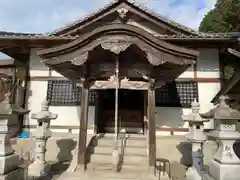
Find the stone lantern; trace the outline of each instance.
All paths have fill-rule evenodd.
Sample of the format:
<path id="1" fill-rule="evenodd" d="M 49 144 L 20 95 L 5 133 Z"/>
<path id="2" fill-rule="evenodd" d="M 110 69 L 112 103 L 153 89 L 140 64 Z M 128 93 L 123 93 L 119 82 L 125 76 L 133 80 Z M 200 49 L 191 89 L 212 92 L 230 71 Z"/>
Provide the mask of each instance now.
<path id="1" fill-rule="evenodd" d="M 186 139 L 191 142 L 192 146 L 192 167 L 190 167 L 186 173 L 186 176 L 187 180 L 202 180 L 202 175 L 205 174 L 203 162 L 203 145 L 206 140 L 206 136 L 204 133 L 204 122 L 210 121 L 202 118 L 199 113 L 200 107 L 199 103 L 195 99 L 192 103 L 192 113 L 191 113 L 187 115 L 183 115 L 182 118 L 185 121 L 189 122 L 191 125 L 189 129 L 189 133 L 187 135 Z"/>
<path id="2" fill-rule="evenodd" d="M 41 177 L 50 177 L 51 175 L 51 169 L 50 165 L 46 162 L 45 158 L 46 150 L 46 143 L 48 139 L 49 138 L 50 138 L 52 133 L 50 129 L 49 130 L 50 125 L 50 121 L 55 119 L 59 116 L 56 114 L 52 114 L 54 113 L 49 112 L 49 108 L 48 103 L 45 99 L 42 104 L 42 108 L 41 112 L 35 113 L 32 114 L 31 118 L 37 120 L 37 125 L 36 130 L 34 135 L 36 144 L 35 151 L 35 157 L 34 161 L 28 168 L 28 177 L 40 178 Z"/>
<path id="3" fill-rule="evenodd" d="M 6 97 L 4 101 L 0 103 L 0 179 L 16 179 L 23 180 L 24 178 L 24 173 L 23 169 L 19 168 L 20 162 L 19 155 L 15 154 L 15 152 L 12 147 L 10 140 L 11 136 L 12 138 L 14 133 L 15 132 L 14 127 L 18 126 L 19 122 L 18 121 L 19 115 L 24 115 L 29 113 L 29 110 L 21 108 L 21 107 L 15 104 L 10 104 L 11 94 L 6 92 L 5 97 Z"/>
<path id="4" fill-rule="evenodd" d="M 229 107 L 226 103 L 226 97 L 222 96 L 219 99 L 219 105 L 208 114 L 208 118 L 214 118 L 215 120 L 216 129 L 208 135 L 214 138 L 219 141 L 219 147 L 211 162 L 209 166 L 209 171 L 210 175 L 208 179 L 212 178 L 216 180 L 240 180 L 239 172 L 240 174 L 240 160 L 237 156 L 235 151 L 233 148 L 236 142 L 236 141 L 240 139 L 240 134 L 237 130 L 237 123 L 240 118 L 240 112 Z"/>

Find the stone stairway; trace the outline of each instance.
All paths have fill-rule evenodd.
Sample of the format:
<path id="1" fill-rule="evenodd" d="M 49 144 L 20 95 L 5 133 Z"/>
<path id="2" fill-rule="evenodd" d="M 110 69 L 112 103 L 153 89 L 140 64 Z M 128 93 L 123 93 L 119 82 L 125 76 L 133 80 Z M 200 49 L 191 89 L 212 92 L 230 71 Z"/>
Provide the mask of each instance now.
<path id="1" fill-rule="evenodd" d="M 117 173 L 112 164 L 113 160 L 112 155 L 114 144 L 113 135 L 105 135 L 103 136 L 96 136 L 93 140 L 91 144 L 88 148 L 88 151 L 87 158 L 88 156 L 87 169 L 86 171 L 89 176 L 91 173 L 91 179 L 132 179 L 136 180 L 145 179 L 153 180 L 154 179 L 158 179 L 158 177 L 154 177 L 153 171 L 149 171 L 148 164 L 147 147 L 147 143 L 144 135 L 124 135 L 123 141 L 122 151 L 118 171 Z M 161 179 L 167 179 L 169 178 L 161 177 Z"/>
<path id="2" fill-rule="evenodd" d="M 129 137 L 125 137 L 123 140 L 124 145 L 123 146 L 122 151 L 123 149 L 123 155 L 124 156 L 120 157 L 121 161 L 119 164 L 119 170 L 121 171 L 125 171 L 129 170 L 131 171 L 138 170 L 142 170 L 147 171 L 148 169 L 148 163 L 147 150 L 145 137 L 142 135 L 129 135 Z M 89 163 L 87 165 L 87 170 L 112 170 L 114 171 L 112 164 L 113 159 L 112 157 L 112 153 L 114 145 L 113 136 L 109 135 L 106 135 L 102 137 L 96 137 L 95 142 L 89 148 L 90 155 L 89 153 L 88 155 L 89 159 Z"/>

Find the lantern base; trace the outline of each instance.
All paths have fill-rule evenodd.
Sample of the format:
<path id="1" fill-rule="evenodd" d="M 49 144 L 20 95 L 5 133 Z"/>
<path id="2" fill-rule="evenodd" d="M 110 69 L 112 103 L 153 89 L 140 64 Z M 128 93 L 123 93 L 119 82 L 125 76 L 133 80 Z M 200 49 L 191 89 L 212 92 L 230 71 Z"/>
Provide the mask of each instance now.
<path id="1" fill-rule="evenodd" d="M 48 163 L 43 164 L 37 163 L 33 163 L 29 165 L 28 170 L 28 178 L 31 178 L 29 179 L 34 178 L 32 179 L 47 177 L 45 178 L 49 178 L 51 175 L 51 165 L 47 164 Z"/>
<path id="2" fill-rule="evenodd" d="M 192 166 L 193 167 L 189 167 L 186 173 L 186 180 L 202 180 L 204 175 L 208 173 L 207 172 L 203 170 L 202 170 L 199 172 L 196 168 Z"/>
<path id="3" fill-rule="evenodd" d="M 213 159 L 209 166 L 209 172 L 212 177 L 216 180 L 239 180 L 240 165 L 238 164 L 222 164 L 214 160 Z"/>

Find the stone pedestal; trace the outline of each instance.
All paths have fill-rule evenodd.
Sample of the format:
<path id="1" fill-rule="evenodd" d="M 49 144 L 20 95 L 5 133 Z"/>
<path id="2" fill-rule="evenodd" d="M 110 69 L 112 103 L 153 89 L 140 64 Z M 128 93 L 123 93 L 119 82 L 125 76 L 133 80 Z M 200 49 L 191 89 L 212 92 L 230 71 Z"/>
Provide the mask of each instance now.
<path id="1" fill-rule="evenodd" d="M 210 118 L 214 117 L 216 124 L 216 130 L 213 131 L 209 136 L 213 137 L 219 141 L 219 147 L 212 160 L 209 166 L 209 170 L 210 176 L 211 176 L 216 180 L 239 180 L 240 178 L 240 160 L 237 156 L 233 148 L 234 143 L 238 140 L 240 139 L 240 134 L 236 129 L 236 125 L 238 121 L 240 118 L 240 112 L 231 108 L 227 105 L 225 101 L 225 97 L 221 96 L 220 98 L 220 102 L 217 108 L 214 109 Z"/>
<path id="2" fill-rule="evenodd" d="M 42 178 L 47 178 L 51 177 L 51 166 L 47 163 L 45 159 L 46 149 L 46 145 L 47 139 L 51 137 L 51 132 L 49 129 L 51 119 L 52 120 L 57 118 L 57 114 L 52 114 L 49 110 L 48 102 L 44 101 L 42 104 L 42 111 L 31 116 L 32 119 L 36 119 L 38 121 L 35 134 L 34 135 L 35 140 L 36 144 L 35 151 L 35 155 L 34 162 L 28 166 L 28 177 L 36 179 L 37 178 L 41 179 Z"/>
<path id="3" fill-rule="evenodd" d="M 14 130 L 14 126 L 18 126 L 19 125 L 18 120 L 18 116 L 21 115 L 29 113 L 29 111 L 18 106 L 14 104 L 10 104 L 10 95 L 8 92 L 6 95 L 6 100 L 1 103 L 0 104 L 0 180 L 3 179 L 10 179 L 8 180 L 14 179 L 23 180 L 24 178 L 24 170 L 20 168 L 19 169 L 20 162 L 21 164 L 20 160 L 19 155 L 15 154 L 15 152 L 12 147 L 10 142 L 10 138 L 13 136 Z"/>
<path id="4" fill-rule="evenodd" d="M 195 100 L 192 104 L 192 111 L 193 112 L 188 115 L 183 115 L 182 118 L 185 121 L 189 122 L 191 125 L 189 129 L 189 133 L 187 134 L 186 138 L 192 145 L 192 166 L 187 170 L 186 175 L 186 179 L 189 180 L 202 180 L 203 175 L 207 173 L 204 169 L 203 160 L 203 145 L 206 140 L 206 136 L 204 133 L 204 125 L 203 123 L 208 121 L 210 120 L 203 119 L 200 115 L 199 113 L 200 107 L 199 103 Z"/>

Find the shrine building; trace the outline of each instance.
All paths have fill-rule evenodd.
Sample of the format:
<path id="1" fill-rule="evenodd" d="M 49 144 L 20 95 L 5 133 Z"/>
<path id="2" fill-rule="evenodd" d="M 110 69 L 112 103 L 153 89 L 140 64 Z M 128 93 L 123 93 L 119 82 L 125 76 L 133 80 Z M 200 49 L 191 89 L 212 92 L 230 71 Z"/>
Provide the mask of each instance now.
<path id="1" fill-rule="evenodd" d="M 161 136 L 184 135 L 188 132 L 188 124 L 181 119 L 181 115 L 190 113 L 192 100 L 197 99 L 201 106 L 201 112 L 205 112 L 214 107 L 211 101 L 223 86 L 222 77 L 223 65 L 222 60 L 229 56 L 228 48 L 237 48 L 240 34 L 234 33 L 201 33 L 164 17 L 137 3 L 126 0 L 121 0 L 111 3 L 85 18 L 46 34 L 28 34 L 20 32 L 0 32 L 0 47 L 2 52 L 14 59 L 11 65 L 6 63 L 1 65 L 1 69 L 6 66 L 17 67 L 9 74 L 19 83 L 19 90 L 13 99 L 33 112 L 38 112 L 41 108 L 41 103 L 45 98 L 49 101 L 50 111 L 58 114 L 57 120 L 51 122 L 50 130 L 57 134 L 80 134 L 78 140 L 85 152 L 86 136 L 90 134 L 117 134 L 121 133 L 134 134 L 147 138 L 149 160 L 149 164 L 153 165 L 156 155 L 156 137 Z M 24 130 L 35 130 L 36 122 L 31 120 L 30 116 L 23 119 L 22 126 Z M 214 129 L 214 121 L 205 123 L 205 129 Z M 83 163 L 84 158 L 78 161 Z"/>

